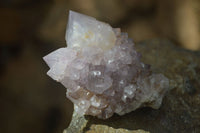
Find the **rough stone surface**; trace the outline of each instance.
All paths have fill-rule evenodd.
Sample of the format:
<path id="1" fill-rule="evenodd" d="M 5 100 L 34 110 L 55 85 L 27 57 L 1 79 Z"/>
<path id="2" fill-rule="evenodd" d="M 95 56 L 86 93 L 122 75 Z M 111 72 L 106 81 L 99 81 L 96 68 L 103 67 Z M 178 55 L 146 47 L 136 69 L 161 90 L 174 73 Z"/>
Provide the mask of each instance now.
<path id="1" fill-rule="evenodd" d="M 162 74 L 151 73 L 150 67 L 139 60 L 141 56 L 135 49 L 132 40 L 128 38 L 128 33 L 123 33 L 117 28 L 113 28 L 108 24 L 99 21 L 94 18 L 85 15 L 70 11 L 66 35 L 67 47 L 58 49 L 43 58 L 51 69 L 46 73 L 55 80 L 62 83 L 67 89 L 67 96 L 74 104 L 74 108 L 77 113 L 81 115 L 92 115 L 102 119 L 106 119 L 110 117 L 115 113 L 123 115 L 137 109 L 138 108 L 147 106 L 156 109 L 160 107 L 163 98 L 169 87 L 169 80 Z"/>
<path id="2" fill-rule="evenodd" d="M 149 133 L 149 132 L 142 130 L 136 130 L 132 131 L 134 130 L 119 129 L 114 129 L 114 128 L 103 125 L 92 125 L 91 128 L 91 130 L 85 132 L 88 133 L 107 133 L 105 132 L 110 133 Z"/>
<path id="3" fill-rule="evenodd" d="M 141 52 L 143 56 L 141 60 L 147 63 L 152 64 L 152 68 L 154 72 L 164 73 L 170 80 L 170 86 L 171 90 L 167 94 L 163 100 L 162 107 L 156 110 L 149 108 L 142 108 L 122 116 L 115 115 L 110 118 L 106 120 L 101 120 L 94 117 L 86 116 L 88 117 L 73 117 L 73 120 L 69 127 L 66 129 L 67 133 L 73 133 L 69 131 L 72 129 L 78 133 L 94 130 L 94 126 L 98 126 L 97 132 L 102 131 L 106 126 L 118 129 L 120 128 L 130 130 L 142 129 L 149 132 L 154 133 L 191 133 L 200 133 L 200 107 L 199 109 L 200 101 L 200 52 L 194 52 L 182 49 L 172 44 L 171 42 L 164 40 L 154 39 L 156 40 L 148 40 L 136 45 L 136 49 Z M 74 125 L 81 119 L 82 121 L 75 127 Z M 103 132 L 107 133 L 107 129 Z M 81 127 L 82 124 L 82 129 L 76 127 L 78 127 Z"/>

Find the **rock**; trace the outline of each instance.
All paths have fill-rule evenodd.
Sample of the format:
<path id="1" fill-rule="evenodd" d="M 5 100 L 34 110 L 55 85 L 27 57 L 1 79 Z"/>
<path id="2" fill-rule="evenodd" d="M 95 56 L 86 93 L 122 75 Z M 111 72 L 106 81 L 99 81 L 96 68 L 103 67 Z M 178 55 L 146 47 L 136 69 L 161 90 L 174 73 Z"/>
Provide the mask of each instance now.
<path id="1" fill-rule="evenodd" d="M 74 112 L 72 120 L 70 125 L 68 129 L 64 130 L 63 133 L 76 133 L 74 132 L 79 133 L 79 132 L 94 133 L 117 133 L 115 132 L 124 133 L 149 133 L 149 132 L 142 130 L 138 129 L 140 130 L 130 130 L 119 128 L 120 129 L 115 129 L 111 127 L 104 125 L 93 124 L 90 126 L 90 130 L 84 131 L 84 127 L 85 127 L 88 121 L 89 120 L 86 120 L 84 116 L 80 116 L 75 112 Z"/>
<path id="2" fill-rule="evenodd" d="M 199 109 L 200 101 L 200 52 L 194 52 L 180 48 L 176 46 L 167 40 L 162 40 L 156 39 L 142 42 L 136 45 L 137 50 L 143 54 L 142 60 L 147 64 L 151 64 L 153 72 L 162 73 L 167 76 L 170 80 L 170 90 L 163 100 L 163 103 L 160 109 L 156 110 L 149 108 L 142 108 L 122 116 L 115 115 L 110 118 L 106 120 L 97 119 L 97 118 L 89 116 L 84 116 L 80 117 L 76 114 L 73 115 L 73 119 L 69 127 L 64 132 L 70 133 L 74 132 L 78 133 L 83 132 L 89 133 L 94 132 L 116 132 L 118 131 L 124 133 L 129 132 L 126 130 L 133 130 L 140 129 L 154 133 L 167 133 L 171 132 L 176 133 L 200 132 L 200 107 Z"/>
<path id="3" fill-rule="evenodd" d="M 85 132 L 88 133 L 100 133 L 104 132 L 105 133 L 117 133 L 115 132 L 124 133 L 149 133 L 149 132 L 142 130 L 133 130 L 119 129 L 114 129 L 114 128 L 102 125 L 92 125 L 91 128 L 91 130 Z"/>

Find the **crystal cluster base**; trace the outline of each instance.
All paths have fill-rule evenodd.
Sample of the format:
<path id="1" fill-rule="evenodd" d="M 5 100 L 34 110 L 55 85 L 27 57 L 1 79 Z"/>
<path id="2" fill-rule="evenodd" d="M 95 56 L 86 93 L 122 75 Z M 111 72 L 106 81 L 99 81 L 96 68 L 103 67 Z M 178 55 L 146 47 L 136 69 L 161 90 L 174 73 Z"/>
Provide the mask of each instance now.
<path id="1" fill-rule="evenodd" d="M 44 59 L 50 68 L 50 70 L 46 73 L 55 80 L 62 83 L 67 89 L 67 96 L 74 104 L 75 111 L 81 115 L 92 115 L 102 119 L 106 119 L 110 117 L 115 113 L 122 115 L 130 112 L 140 107 L 148 106 L 156 109 L 160 107 L 163 98 L 169 87 L 169 81 L 163 74 L 153 74 L 150 70 L 150 65 L 143 64 L 140 60 L 141 55 L 137 53 L 134 47 L 134 43 L 128 37 L 127 33 L 123 33 L 117 28 L 113 28 L 107 24 L 96 20 L 96 19 L 71 11 L 69 16 L 69 20 L 66 37 L 68 47 L 61 48 L 44 57 Z"/>

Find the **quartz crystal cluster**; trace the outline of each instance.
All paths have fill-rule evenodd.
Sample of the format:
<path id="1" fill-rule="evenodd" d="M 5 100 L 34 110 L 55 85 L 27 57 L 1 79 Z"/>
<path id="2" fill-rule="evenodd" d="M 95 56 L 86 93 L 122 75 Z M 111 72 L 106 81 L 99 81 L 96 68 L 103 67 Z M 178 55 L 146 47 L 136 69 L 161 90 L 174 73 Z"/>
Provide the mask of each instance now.
<path id="1" fill-rule="evenodd" d="M 115 113 L 122 115 L 130 112 L 140 107 L 148 106 L 156 109 L 160 107 L 163 97 L 167 91 L 169 86 L 169 81 L 163 74 L 153 74 L 150 70 L 150 65 L 143 64 L 140 60 L 141 55 L 134 49 L 134 44 L 130 38 L 129 40 L 127 33 L 121 32 L 119 28 L 113 28 L 108 24 L 99 21 L 94 18 L 85 15 L 70 11 L 66 35 L 67 47 L 61 48 L 45 56 L 44 59 L 50 68 L 50 70 L 46 73 L 55 80 L 62 83 L 67 89 L 67 96 L 74 104 L 74 108 L 77 113 L 81 115 L 89 115 L 96 116 L 99 118 L 106 119 L 110 117 Z"/>

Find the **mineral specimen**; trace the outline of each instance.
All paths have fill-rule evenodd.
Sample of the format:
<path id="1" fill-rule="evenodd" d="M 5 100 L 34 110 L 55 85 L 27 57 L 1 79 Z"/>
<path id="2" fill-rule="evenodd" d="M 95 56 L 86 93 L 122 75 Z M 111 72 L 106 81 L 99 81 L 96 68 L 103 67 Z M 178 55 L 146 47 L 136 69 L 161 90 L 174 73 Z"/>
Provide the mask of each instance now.
<path id="1" fill-rule="evenodd" d="M 110 117 L 115 113 L 122 115 L 130 112 L 140 107 L 148 106 L 156 109 L 160 107 L 163 98 L 169 87 L 169 81 L 163 74 L 155 74 L 151 72 L 150 65 L 143 64 L 140 60 L 141 55 L 134 50 L 134 44 L 131 39 L 129 39 L 127 33 L 122 33 L 119 28 L 113 28 L 107 24 L 99 21 L 91 17 L 71 11 L 69 12 L 69 20 L 66 33 L 66 39 L 68 47 L 58 49 L 43 58 L 50 68 L 50 70 L 46 73 L 55 80 L 62 83 L 67 89 L 67 96 L 74 104 L 74 108 L 77 113 L 81 115 L 89 115 L 96 116 L 99 118 L 106 119 Z"/>

